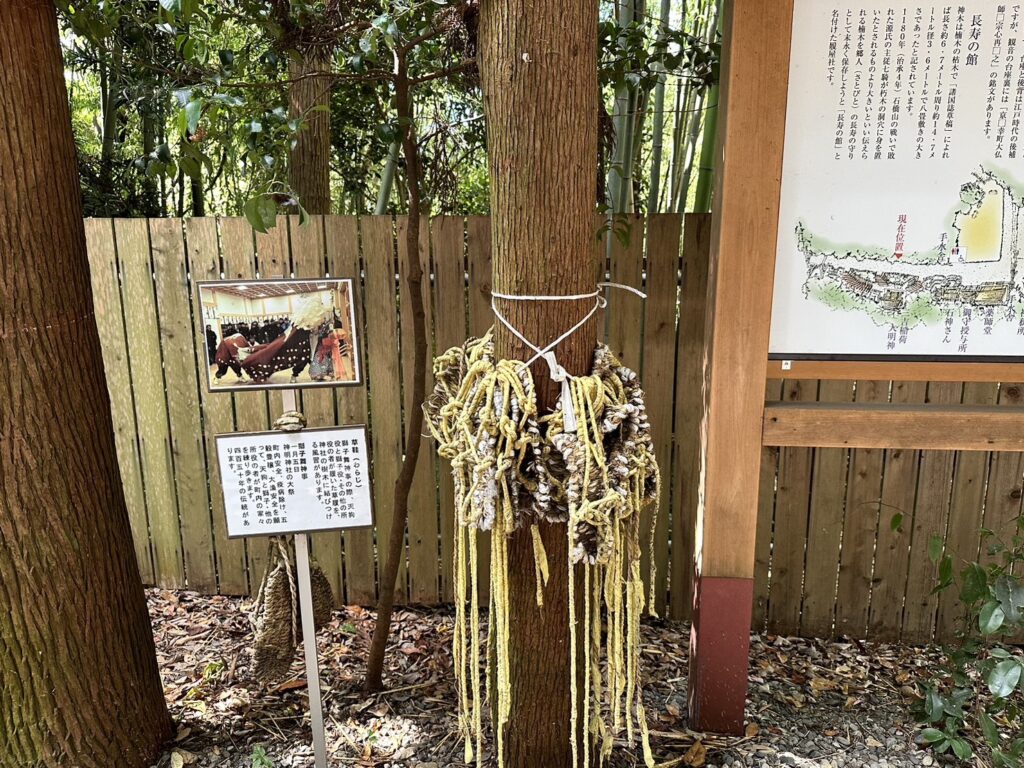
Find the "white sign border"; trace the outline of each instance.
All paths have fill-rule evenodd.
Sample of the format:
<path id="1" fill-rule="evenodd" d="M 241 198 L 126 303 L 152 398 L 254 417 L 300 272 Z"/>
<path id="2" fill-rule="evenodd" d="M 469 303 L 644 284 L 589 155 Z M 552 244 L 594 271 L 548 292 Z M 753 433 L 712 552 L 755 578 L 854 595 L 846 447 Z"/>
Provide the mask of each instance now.
<path id="1" fill-rule="evenodd" d="M 270 430 L 246 432 L 235 432 L 219 434 L 214 436 L 221 500 L 224 510 L 226 538 L 230 540 L 243 540 L 249 538 L 260 538 L 280 536 L 305 535 L 313 535 L 324 533 L 373 530 L 377 526 L 376 508 L 371 470 L 372 462 L 369 430 L 365 423 L 306 428 L 292 432 L 285 432 L 281 430 Z M 361 430 L 367 450 L 367 479 L 369 486 L 370 514 L 370 523 L 365 525 L 320 528 L 309 530 L 293 530 L 277 532 L 238 534 L 230 534 L 227 527 L 227 508 L 223 482 L 224 474 L 220 460 L 219 441 L 223 438 L 265 436 L 300 435 L 311 433 L 339 431 L 340 430 Z"/>

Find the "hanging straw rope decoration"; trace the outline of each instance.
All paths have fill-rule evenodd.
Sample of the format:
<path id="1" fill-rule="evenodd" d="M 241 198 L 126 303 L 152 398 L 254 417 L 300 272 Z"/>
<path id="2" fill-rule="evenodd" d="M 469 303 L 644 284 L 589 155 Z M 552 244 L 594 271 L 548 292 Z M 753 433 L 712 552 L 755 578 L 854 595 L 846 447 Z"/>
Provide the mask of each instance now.
<path id="1" fill-rule="evenodd" d="M 646 602 L 640 570 L 642 507 L 658 502 L 659 478 L 642 391 L 636 373 L 622 365 L 603 344 L 596 349 L 591 375 L 565 378 L 559 408 L 539 415 L 534 383 L 527 363 L 495 359 L 492 332 L 447 351 L 434 360 L 435 389 L 423 408 L 440 455 L 451 461 L 456 496 L 455 569 L 456 610 L 453 651 L 466 763 L 483 766 L 483 712 L 480 675 L 480 626 L 477 561 L 477 532 L 490 530 L 492 542 L 487 679 L 496 689 L 490 691 L 498 767 L 504 766 L 504 733 L 511 709 L 510 646 L 507 540 L 515 532 L 529 526 L 534 546 L 538 606 L 543 604 L 549 564 L 537 526 L 540 521 L 568 523 L 569 569 L 570 660 L 583 654 L 581 681 L 573 673 L 571 736 L 575 766 L 590 766 L 592 742 L 602 764 L 624 728 L 631 748 L 639 735 L 646 764 L 653 767 L 640 684 L 640 618 Z M 576 617 L 576 594 L 582 588 L 583 617 Z M 579 745 L 577 735 L 582 718 L 588 736 Z M 577 584 L 577 565 L 583 565 L 583 585 Z M 602 608 L 608 629 L 602 633 Z M 534 347 L 540 358 L 548 352 Z M 566 417 L 565 400 L 572 402 Z"/>

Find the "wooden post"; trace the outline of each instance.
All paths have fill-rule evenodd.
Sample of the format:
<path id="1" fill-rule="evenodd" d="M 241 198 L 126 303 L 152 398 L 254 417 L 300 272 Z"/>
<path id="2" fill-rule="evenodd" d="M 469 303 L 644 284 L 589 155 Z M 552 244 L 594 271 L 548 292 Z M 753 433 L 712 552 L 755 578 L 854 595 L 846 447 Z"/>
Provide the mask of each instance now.
<path id="1" fill-rule="evenodd" d="M 729 0 L 725 6 L 725 56 L 722 73 L 722 95 L 725 106 L 719 133 L 719 161 L 708 294 L 699 505 L 695 535 L 697 556 L 690 661 L 690 717 L 694 729 L 737 733 L 743 729 L 752 605 L 761 451 L 761 436 L 778 222 L 793 0 Z"/>

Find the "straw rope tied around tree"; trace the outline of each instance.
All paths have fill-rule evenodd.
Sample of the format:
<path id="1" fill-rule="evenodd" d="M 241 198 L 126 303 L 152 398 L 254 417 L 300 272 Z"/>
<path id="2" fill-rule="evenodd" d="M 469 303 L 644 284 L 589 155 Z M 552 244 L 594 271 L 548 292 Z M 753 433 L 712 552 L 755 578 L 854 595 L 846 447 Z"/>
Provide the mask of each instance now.
<path id="1" fill-rule="evenodd" d="M 482 766 L 483 714 L 479 668 L 481 652 L 477 562 L 477 532 L 491 531 L 490 611 L 487 673 L 498 764 L 504 766 L 504 729 L 512 707 L 509 673 L 509 608 L 507 538 L 528 525 L 533 538 L 538 607 L 543 605 L 549 566 L 537 523 L 568 523 L 570 651 L 573 660 L 586 653 L 572 682 L 571 734 L 574 766 L 591 766 L 591 741 L 595 746 L 594 758 L 603 763 L 624 728 L 630 747 L 640 737 L 646 765 L 653 766 L 640 684 L 640 618 L 646 603 L 641 575 L 641 509 L 647 504 L 657 505 L 659 474 L 638 374 L 622 365 L 603 343 L 596 348 L 591 375 L 571 377 L 558 365 L 552 350 L 606 303 L 598 293 L 569 297 L 519 297 L 496 294 L 496 298 L 539 301 L 596 298 L 595 307 L 583 321 L 543 350 L 521 336 L 494 306 L 496 317 L 537 353 L 531 361 L 495 360 L 493 330 L 444 353 L 434 360 L 435 387 L 424 408 L 439 454 L 451 461 L 456 494 L 455 573 L 456 620 L 453 648 L 466 762 Z M 557 410 L 540 415 L 530 364 L 541 357 L 549 363 L 552 377 L 563 385 Z M 576 593 L 582 588 L 584 616 L 577 618 Z M 583 584 L 574 572 L 582 564 Z M 646 543 L 653 542 L 653 524 Z M 583 725 L 587 735 L 578 743 Z"/>

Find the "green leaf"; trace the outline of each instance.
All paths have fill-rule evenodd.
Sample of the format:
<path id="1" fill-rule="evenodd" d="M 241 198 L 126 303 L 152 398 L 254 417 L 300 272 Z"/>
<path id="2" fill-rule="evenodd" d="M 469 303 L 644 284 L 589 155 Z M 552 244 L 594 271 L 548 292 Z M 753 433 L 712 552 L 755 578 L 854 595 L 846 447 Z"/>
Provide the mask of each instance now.
<path id="1" fill-rule="evenodd" d="M 939 579 L 940 587 L 944 588 L 950 585 L 953 580 L 953 562 L 951 557 L 948 555 L 942 558 L 939 568 Z"/>
<path id="2" fill-rule="evenodd" d="M 1008 574 L 1002 574 L 993 586 L 993 592 L 1009 622 L 1015 624 L 1024 621 L 1024 585 Z"/>
<path id="3" fill-rule="evenodd" d="M 190 135 L 196 132 L 202 112 L 202 101 L 195 99 L 186 104 L 183 111 L 185 115 L 186 119 L 187 134 Z"/>
<path id="4" fill-rule="evenodd" d="M 995 666 L 988 675 L 987 682 L 990 692 L 998 698 L 1006 698 L 1012 694 L 1021 679 L 1022 671 L 1021 665 L 1016 660 L 1004 660 Z"/>
<path id="5" fill-rule="evenodd" d="M 1004 623 L 1005 615 L 999 604 L 993 601 L 989 601 L 983 606 L 979 614 L 979 629 L 983 635 L 991 635 L 998 631 Z"/>
<path id="6" fill-rule="evenodd" d="M 260 205 L 261 197 L 255 197 L 246 201 L 243 207 L 243 214 L 254 230 L 261 233 L 267 233 L 267 228 L 263 221 Z"/>
<path id="7" fill-rule="evenodd" d="M 277 222 L 277 203 L 269 194 L 259 197 L 258 208 L 264 227 L 265 232 L 275 227 Z"/>
<path id="8" fill-rule="evenodd" d="M 193 157 L 182 156 L 179 160 L 179 165 L 182 171 L 190 178 L 196 180 L 201 180 L 202 176 L 202 165 Z"/>
<path id="9" fill-rule="evenodd" d="M 998 730 L 994 722 L 986 712 L 983 710 L 979 713 L 979 717 L 983 734 L 990 747 L 997 747 L 1000 741 Z"/>
<path id="10" fill-rule="evenodd" d="M 892 516 L 890 523 L 890 529 L 895 532 L 901 532 L 904 519 L 904 515 L 901 513 L 897 513 Z"/>
<path id="11" fill-rule="evenodd" d="M 951 739 L 950 742 L 955 755 L 961 760 L 968 760 L 973 754 L 972 749 L 968 742 L 961 739 Z"/>
<path id="12" fill-rule="evenodd" d="M 929 722 L 933 723 L 938 722 L 942 719 L 945 713 L 945 701 L 941 695 L 933 688 L 929 688 L 926 693 L 924 704 L 924 710 Z"/>
<path id="13" fill-rule="evenodd" d="M 988 595 L 988 585 L 987 572 L 977 563 L 969 563 L 961 573 L 961 584 L 960 597 L 964 603 L 970 605 L 982 599 Z"/>
<path id="14" fill-rule="evenodd" d="M 942 538 L 937 535 L 932 535 L 929 540 L 928 547 L 928 557 L 933 564 L 938 563 L 944 548 L 944 543 Z"/>
<path id="15" fill-rule="evenodd" d="M 945 738 L 945 734 L 941 731 L 934 728 L 926 728 L 921 731 L 920 736 L 925 743 L 932 744 L 936 743 Z"/>

